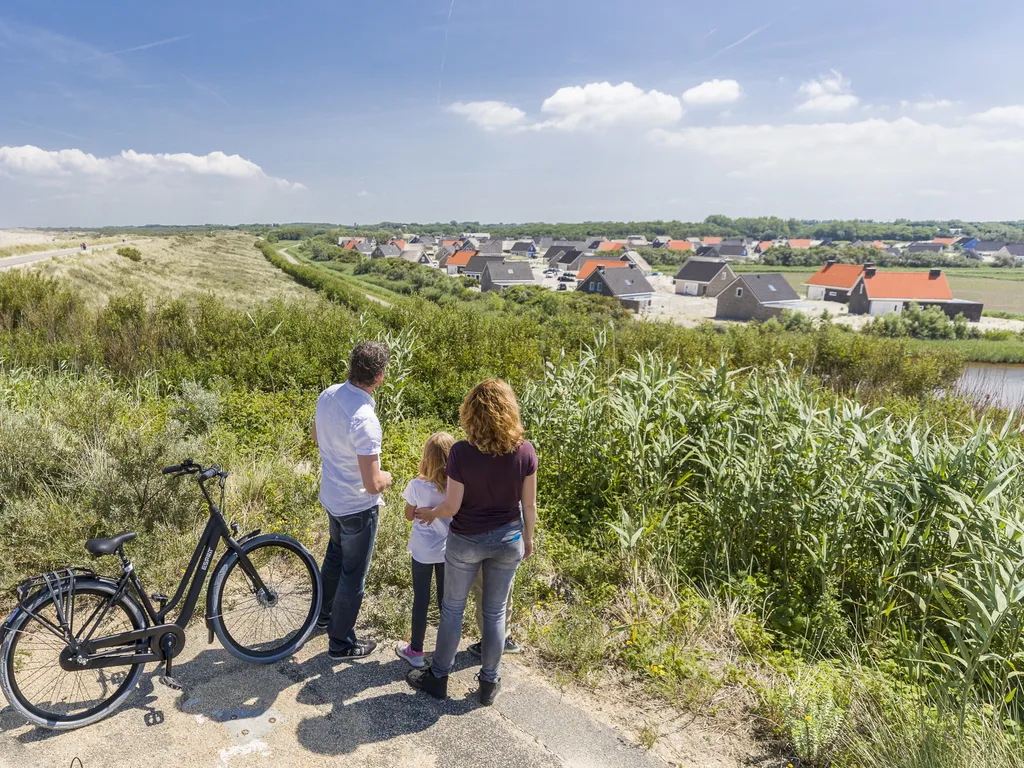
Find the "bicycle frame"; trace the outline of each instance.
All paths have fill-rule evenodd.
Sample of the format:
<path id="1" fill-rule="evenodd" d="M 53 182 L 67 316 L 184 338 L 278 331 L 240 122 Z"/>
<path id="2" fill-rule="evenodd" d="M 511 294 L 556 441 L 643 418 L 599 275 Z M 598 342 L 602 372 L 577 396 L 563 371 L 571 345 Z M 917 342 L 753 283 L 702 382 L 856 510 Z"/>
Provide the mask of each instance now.
<path id="1" fill-rule="evenodd" d="M 248 533 L 237 542 L 220 509 L 200 479 L 199 484 L 208 505 L 210 516 L 185 572 L 173 596 L 160 609 L 155 608 L 131 562 L 122 551 L 118 551 L 122 564 L 122 574 L 112 585 L 116 590 L 102 605 L 97 606 L 82 625 L 83 629 L 91 627 L 84 637 L 74 637 L 71 628 L 73 613 L 63 603 L 71 604 L 75 578 L 56 586 L 46 581 L 51 593 L 62 598 L 55 601 L 59 625 L 33 614 L 33 618 L 68 646 L 60 655 L 60 666 L 69 671 L 161 661 L 177 656 L 185 645 L 184 629 L 192 617 L 220 540 L 224 540 L 229 550 L 237 555 L 239 564 L 250 580 L 256 593 L 266 592 L 267 588 L 241 547 L 241 543 L 258 534 L 258 530 Z M 134 592 L 152 625 L 135 631 L 93 638 L 95 632 L 112 606 L 129 590 Z M 140 654 L 134 649 L 129 652 L 123 646 L 146 640 L 149 652 Z M 181 609 L 174 621 L 168 621 L 168 617 L 181 603 Z"/>

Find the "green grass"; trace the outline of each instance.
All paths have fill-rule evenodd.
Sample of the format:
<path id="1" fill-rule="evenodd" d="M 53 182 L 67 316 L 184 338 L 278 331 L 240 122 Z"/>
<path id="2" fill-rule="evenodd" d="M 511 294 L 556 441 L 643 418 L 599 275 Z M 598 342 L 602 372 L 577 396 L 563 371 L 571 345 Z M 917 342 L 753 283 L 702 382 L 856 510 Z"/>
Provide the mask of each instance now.
<path id="1" fill-rule="evenodd" d="M 962 355 L 964 360 L 971 362 L 1013 364 L 1024 364 L 1024 341 L 1009 340 L 964 339 L 962 340 L 910 340 L 909 348 L 915 351 L 922 352 L 937 351 L 941 349 L 951 349 Z"/>

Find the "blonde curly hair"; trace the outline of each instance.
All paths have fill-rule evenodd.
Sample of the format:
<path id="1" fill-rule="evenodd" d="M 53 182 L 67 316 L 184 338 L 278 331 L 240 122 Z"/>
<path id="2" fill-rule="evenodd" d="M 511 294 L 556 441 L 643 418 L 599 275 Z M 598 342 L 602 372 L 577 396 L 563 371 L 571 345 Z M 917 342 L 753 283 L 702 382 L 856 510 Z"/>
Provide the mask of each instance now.
<path id="1" fill-rule="evenodd" d="M 455 438 L 447 432 L 438 432 L 431 435 L 425 443 L 421 459 L 418 466 L 418 476 L 422 479 L 432 483 L 438 490 L 442 491 L 446 489 L 447 480 L 446 469 L 449 453 L 455 442 Z"/>
<path id="2" fill-rule="evenodd" d="M 493 455 L 506 455 L 516 450 L 524 442 L 524 429 L 521 423 L 519 405 L 512 388 L 501 379 L 487 379 L 475 386 L 464 399 L 460 409 L 460 423 L 470 443 L 483 453 Z"/>

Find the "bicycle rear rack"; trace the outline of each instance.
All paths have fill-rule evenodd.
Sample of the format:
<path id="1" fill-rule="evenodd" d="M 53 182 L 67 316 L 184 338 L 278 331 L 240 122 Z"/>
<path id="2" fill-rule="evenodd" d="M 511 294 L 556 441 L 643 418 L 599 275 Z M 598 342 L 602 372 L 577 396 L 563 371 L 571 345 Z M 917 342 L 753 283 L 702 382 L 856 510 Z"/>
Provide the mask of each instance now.
<path id="1" fill-rule="evenodd" d="M 73 597 L 76 577 L 95 577 L 95 572 L 90 569 L 79 567 L 69 567 L 38 575 L 24 581 L 16 589 L 19 608 L 37 620 L 53 629 L 67 630 L 73 623 L 74 603 Z M 30 602 L 35 602 L 34 598 L 43 590 L 47 592 L 53 603 L 59 626 L 54 626 L 44 618 L 39 616 L 32 610 Z"/>

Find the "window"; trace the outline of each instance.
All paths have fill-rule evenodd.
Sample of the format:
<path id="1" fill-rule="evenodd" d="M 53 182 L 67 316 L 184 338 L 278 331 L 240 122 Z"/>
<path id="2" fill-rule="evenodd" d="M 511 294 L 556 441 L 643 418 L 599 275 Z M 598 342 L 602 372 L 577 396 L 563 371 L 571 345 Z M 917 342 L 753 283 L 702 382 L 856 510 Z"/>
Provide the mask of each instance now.
<path id="1" fill-rule="evenodd" d="M 736 297 L 740 299 L 743 295 L 743 288 L 739 286 L 736 290 Z"/>
<path id="2" fill-rule="evenodd" d="M 588 287 L 589 292 L 594 292 L 595 290 L 595 282 L 591 281 L 589 284 L 589 289 Z"/>
<path id="3" fill-rule="evenodd" d="M 777 290 L 776 286 L 774 285 L 769 284 L 769 290 L 773 292 L 776 292 Z"/>

